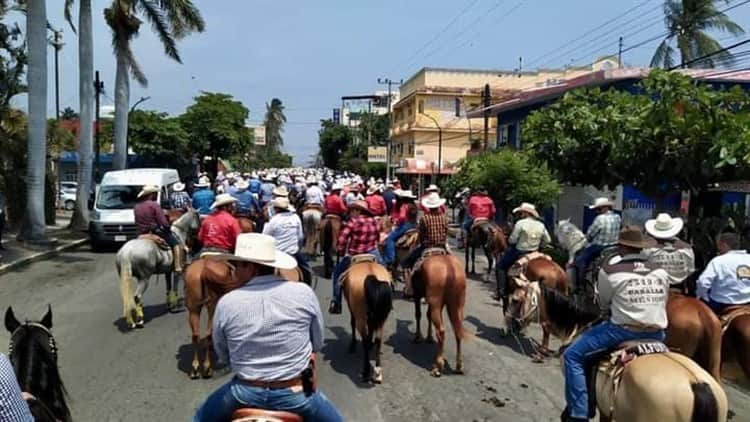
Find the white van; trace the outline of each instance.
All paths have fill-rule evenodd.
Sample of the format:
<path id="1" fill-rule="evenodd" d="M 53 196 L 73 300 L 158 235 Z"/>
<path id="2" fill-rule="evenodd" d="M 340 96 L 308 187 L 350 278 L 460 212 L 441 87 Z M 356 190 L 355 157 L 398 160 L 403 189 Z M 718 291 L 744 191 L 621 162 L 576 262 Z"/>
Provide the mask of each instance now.
<path id="1" fill-rule="evenodd" d="M 155 185 L 160 187 L 157 200 L 161 203 L 163 208 L 168 208 L 168 199 L 173 184 L 179 181 L 179 175 L 176 169 L 128 169 L 128 170 L 110 171 L 105 173 L 99 186 L 90 215 L 89 233 L 92 249 L 96 249 L 100 244 L 111 242 L 124 242 L 137 236 L 133 209 L 136 203 L 137 196 L 144 185 Z"/>

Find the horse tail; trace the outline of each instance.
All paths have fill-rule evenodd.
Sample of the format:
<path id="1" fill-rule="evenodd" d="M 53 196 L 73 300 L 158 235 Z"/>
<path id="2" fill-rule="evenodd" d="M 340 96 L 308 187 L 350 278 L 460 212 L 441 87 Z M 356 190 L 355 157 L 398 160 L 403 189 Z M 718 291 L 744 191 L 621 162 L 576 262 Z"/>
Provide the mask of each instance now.
<path id="1" fill-rule="evenodd" d="M 120 279 L 120 291 L 123 303 L 124 315 L 126 315 L 131 310 L 135 308 L 135 304 L 133 302 L 133 279 L 132 264 L 129 256 L 121 249 L 117 255 L 116 263 L 118 272 Z"/>
<path id="2" fill-rule="evenodd" d="M 324 251 L 329 251 L 332 246 L 333 242 L 333 225 L 330 219 L 327 219 L 323 228 L 323 234 L 322 243 Z"/>
<path id="3" fill-rule="evenodd" d="M 712 422 L 719 421 L 718 407 L 718 403 L 710 385 L 705 382 L 698 382 L 696 383 L 691 383 L 691 388 L 694 398 L 691 422 Z"/>
<path id="4" fill-rule="evenodd" d="M 368 325 L 373 330 L 382 327 L 389 314 L 392 309 L 392 291 L 390 283 L 380 281 L 375 275 L 367 275 L 364 282 L 365 288 L 365 296 L 367 307 L 367 315 Z"/>

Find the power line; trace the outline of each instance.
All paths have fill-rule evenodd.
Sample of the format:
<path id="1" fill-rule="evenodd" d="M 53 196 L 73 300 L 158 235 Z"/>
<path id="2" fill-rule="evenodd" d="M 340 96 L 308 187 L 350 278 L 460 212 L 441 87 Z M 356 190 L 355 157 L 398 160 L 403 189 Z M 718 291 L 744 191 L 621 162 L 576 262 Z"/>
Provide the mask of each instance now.
<path id="1" fill-rule="evenodd" d="M 750 39 L 745 40 L 723 48 L 707 54 L 703 56 L 684 62 L 679 66 L 674 66 L 666 70 L 673 70 L 680 67 L 685 67 L 691 64 L 701 61 L 705 60 L 714 56 L 728 51 L 739 46 L 749 43 Z"/>

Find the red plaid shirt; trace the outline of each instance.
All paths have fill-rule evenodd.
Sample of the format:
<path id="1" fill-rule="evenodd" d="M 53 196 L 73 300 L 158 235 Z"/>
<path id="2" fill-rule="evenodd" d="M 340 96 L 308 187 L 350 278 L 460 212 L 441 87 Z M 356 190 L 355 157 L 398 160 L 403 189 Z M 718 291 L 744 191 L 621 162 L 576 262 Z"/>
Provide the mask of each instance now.
<path id="1" fill-rule="evenodd" d="M 438 247 L 444 247 L 447 239 L 447 222 L 445 214 L 440 212 L 436 213 L 429 212 L 431 213 L 424 214 L 420 222 L 420 226 L 419 226 L 422 245 L 427 248 Z"/>
<path id="2" fill-rule="evenodd" d="M 367 253 L 377 248 L 379 237 L 379 228 L 378 224 L 374 218 L 369 216 L 360 216 L 355 218 L 351 218 L 343 227 L 338 240 L 338 250 L 339 254 L 343 255 L 347 253 L 353 255 Z"/>

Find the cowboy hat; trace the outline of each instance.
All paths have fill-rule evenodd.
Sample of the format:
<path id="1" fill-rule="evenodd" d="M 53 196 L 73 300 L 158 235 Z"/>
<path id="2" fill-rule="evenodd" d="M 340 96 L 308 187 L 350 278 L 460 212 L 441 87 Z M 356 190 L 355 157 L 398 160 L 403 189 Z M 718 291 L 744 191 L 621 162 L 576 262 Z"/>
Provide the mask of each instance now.
<path id="1" fill-rule="evenodd" d="M 312 176 L 307 177 L 306 182 L 306 184 L 317 184 L 318 182 L 316 178 L 317 177 L 310 175 Z"/>
<path id="2" fill-rule="evenodd" d="M 432 184 L 428 186 L 428 188 L 424 191 L 427 192 L 438 192 L 439 190 L 439 188 L 434 184 Z"/>
<path id="3" fill-rule="evenodd" d="M 411 190 L 406 190 L 398 189 L 394 192 L 397 197 L 411 199 L 416 199 L 416 197 L 412 192 Z"/>
<path id="4" fill-rule="evenodd" d="M 421 201 L 422 206 L 429 209 L 433 209 L 438 208 L 442 206 L 446 203 L 446 200 L 442 198 L 435 192 L 426 195 Z"/>
<path id="5" fill-rule="evenodd" d="M 524 202 L 518 207 L 513 210 L 513 214 L 514 214 L 521 211 L 526 212 L 530 214 L 536 218 L 539 218 L 539 215 L 534 205 L 529 203 Z"/>
<path id="6" fill-rule="evenodd" d="M 290 204 L 289 197 L 280 196 L 275 198 L 274 198 L 272 202 L 272 206 L 275 208 L 282 209 L 286 210 L 289 209 Z"/>
<path id="7" fill-rule="evenodd" d="M 297 267 L 297 261 L 291 256 L 278 250 L 276 239 L 270 236 L 258 233 L 244 233 L 237 236 L 234 254 L 222 254 L 208 255 L 209 259 L 250 262 L 280 269 L 293 269 Z"/>
<path id="8" fill-rule="evenodd" d="M 144 196 L 159 192 L 159 187 L 155 185 L 145 185 L 141 190 L 136 198 L 140 198 Z"/>
<path id="9" fill-rule="evenodd" d="M 678 217 L 672 218 L 668 213 L 661 213 L 657 215 L 656 219 L 651 219 L 645 222 L 645 228 L 647 233 L 654 238 L 659 239 L 670 239 L 675 237 L 682 230 L 684 223 L 682 219 Z"/>
<path id="10" fill-rule="evenodd" d="M 593 204 L 588 207 L 591 209 L 596 209 L 602 207 L 608 206 L 609 207 L 614 207 L 614 204 L 609 198 L 605 197 L 598 197 L 600 198 L 596 198 Z"/>
<path id="11" fill-rule="evenodd" d="M 209 187 L 211 184 L 209 177 L 203 176 L 199 178 L 197 184 L 196 182 L 195 187 Z"/>
<path id="12" fill-rule="evenodd" d="M 239 190 L 245 190 L 249 188 L 249 184 L 248 182 L 244 180 L 240 180 L 235 183 L 235 187 Z"/>
<path id="13" fill-rule="evenodd" d="M 369 195 L 375 194 L 375 193 L 380 191 L 381 189 L 380 185 L 374 184 L 368 188 L 366 193 Z"/>
<path id="14" fill-rule="evenodd" d="M 281 186 L 274 189 L 273 188 L 272 194 L 275 196 L 287 197 L 289 196 L 289 192 L 285 186 Z"/>
<path id="15" fill-rule="evenodd" d="M 339 190 L 339 191 L 343 189 L 343 185 L 340 183 L 334 183 L 332 186 L 331 191 L 335 191 Z"/>
<path id="16" fill-rule="evenodd" d="M 349 186 L 350 191 L 357 192 L 359 192 L 359 185 L 356 183 L 354 183 Z"/>
<path id="17" fill-rule="evenodd" d="M 172 190 L 175 192 L 180 192 L 184 190 L 186 185 L 180 182 L 176 182 L 172 187 Z"/>
<path id="18" fill-rule="evenodd" d="M 237 202 L 236 198 L 233 197 L 229 194 L 223 193 L 216 196 L 215 200 L 212 204 L 210 208 L 212 209 L 216 209 L 216 208 Z"/>
<path id="19" fill-rule="evenodd" d="M 366 201 L 360 200 L 356 200 L 349 204 L 349 208 L 358 208 L 364 212 L 371 214 L 371 212 L 368 205 Z"/>
<path id="20" fill-rule="evenodd" d="M 645 236 L 644 235 L 639 227 L 625 227 L 620 233 L 618 241 L 618 244 L 621 245 L 638 249 L 643 249 L 651 247 L 655 245 L 652 239 Z"/>

